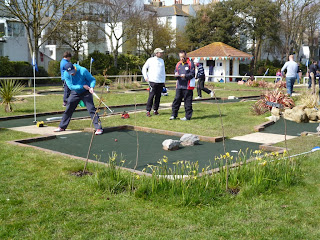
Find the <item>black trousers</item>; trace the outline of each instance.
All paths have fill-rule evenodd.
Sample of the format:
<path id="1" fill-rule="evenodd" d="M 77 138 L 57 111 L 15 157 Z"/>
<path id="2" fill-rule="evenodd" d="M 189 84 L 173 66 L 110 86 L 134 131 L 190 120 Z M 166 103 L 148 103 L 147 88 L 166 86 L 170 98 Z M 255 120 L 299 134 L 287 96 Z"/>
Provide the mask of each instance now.
<path id="1" fill-rule="evenodd" d="M 211 92 L 209 89 L 204 87 L 205 79 L 206 78 L 199 78 L 197 85 L 197 92 L 199 97 L 202 97 L 202 95 L 201 91 L 203 91 L 207 93 L 208 94 L 212 93 Z"/>
<path id="2" fill-rule="evenodd" d="M 159 108 L 160 100 L 162 91 L 164 86 L 164 83 L 161 83 L 149 82 L 149 87 L 150 87 L 148 100 L 147 103 L 146 109 L 147 111 L 151 111 L 153 105 L 153 108 L 156 112 Z"/>
<path id="3" fill-rule="evenodd" d="M 189 120 L 191 119 L 193 110 L 192 108 L 193 90 L 181 89 L 176 89 L 176 93 L 172 106 L 172 116 L 176 117 L 178 116 L 178 112 L 181 105 L 182 99 L 184 99 L 185 115 L 185 117 Z"/>
<path id="4" fill-rule="evenodd" d="M 95 115 L 96 109 L 94 105 L 93 100 L 92 94 L 88 91 L 82 92 L 84 93 L 79 94 L 72 90 L 68 99 L 67 105 L 61 121 L 59 125 L 60 128 L 65 129 L 66 129 L 76 108 L 80 101 L 81 100 L 84 102 L 93 122 L 95 129 L 102 129 L 101 123 L 100 123 L 98 114 Z"/>

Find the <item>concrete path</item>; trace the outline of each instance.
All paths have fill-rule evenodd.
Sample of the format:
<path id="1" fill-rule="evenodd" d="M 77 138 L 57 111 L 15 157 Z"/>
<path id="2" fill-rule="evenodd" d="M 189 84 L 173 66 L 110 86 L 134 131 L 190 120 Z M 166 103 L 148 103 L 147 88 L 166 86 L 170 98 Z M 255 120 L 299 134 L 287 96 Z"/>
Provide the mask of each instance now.
<path id="1" fill-rule="evenodd" d="M 266 144 L 273 144 L 284 141 L 285 139 L 285 135 L 277 134 L 266 133 L 256 132 L 258 133 L 246 134 L 248 135 L 239 136 L 231 138 L 233 140 L 244 141 L 257 143 Z M 287 140 L 292 139 L 297 137 L 299 136 L 291 136 L 287 135 Z"/>
<path id="2" fill-rule="evenodd" d="M 77 133 L 82 132 L 80 131 L 76 131 L 68 130 L 61 132 L 54 132 L 54 129 L 56 129 L 56 127 L 51 127 L 47 126 L 41 127 L 37 127 L 36 125 L 32 125 L 30 126 L 25 126 L 9 128 L 11 130 L 13 130 L 27 133 L 45 135 L 61 135 Z"/>

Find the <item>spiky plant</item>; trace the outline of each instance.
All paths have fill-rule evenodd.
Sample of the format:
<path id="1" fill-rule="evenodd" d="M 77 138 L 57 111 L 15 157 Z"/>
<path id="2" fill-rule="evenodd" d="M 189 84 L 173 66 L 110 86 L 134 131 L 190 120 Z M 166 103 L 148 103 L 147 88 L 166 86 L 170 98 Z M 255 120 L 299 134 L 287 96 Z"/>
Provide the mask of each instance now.
<path id="1" fill-rule="evenodd" d="M 311 93 L 306 91 L 304 92 L 303 92 L 299 98 L 299 103 L 302 105 L 306 106 L 308 108 L 313 108 L 318 106 L 318 96 L 315 94 L 309 94 Z"/>
<path id="2" fill-rule="evenodd" d="M 0 95 L 2 100 L 1 104 L 4 104 L 5 110 L 5 112 L 12 112 L 13 110 L 12 105 L 11 105 L 15 95 L 17 95 L 21 93 L 24 87 L 21 83 L 11 79 L 0 80 L 1 85 L 0 90 Z"/>

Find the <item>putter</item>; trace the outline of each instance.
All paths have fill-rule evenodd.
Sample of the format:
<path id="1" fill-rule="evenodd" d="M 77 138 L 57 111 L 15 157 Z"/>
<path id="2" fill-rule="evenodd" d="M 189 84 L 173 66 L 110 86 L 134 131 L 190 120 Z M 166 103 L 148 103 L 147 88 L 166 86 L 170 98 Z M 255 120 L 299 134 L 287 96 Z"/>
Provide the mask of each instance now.
<path id="1" fill-rule="evenodd" d="M 63 118 L 61 117 L 52 117 L 50 118 L 46 118 L 46 121 L 49 121 L 60 120 Z"/>
<path id="2" fill-rule="evenodd" d="M 114 111 L 109 108 L 98 96 L 94 91 L 93 94 L 99 101 L 101 101 L 102 104 L 112 113 L 114 113 Z"/>

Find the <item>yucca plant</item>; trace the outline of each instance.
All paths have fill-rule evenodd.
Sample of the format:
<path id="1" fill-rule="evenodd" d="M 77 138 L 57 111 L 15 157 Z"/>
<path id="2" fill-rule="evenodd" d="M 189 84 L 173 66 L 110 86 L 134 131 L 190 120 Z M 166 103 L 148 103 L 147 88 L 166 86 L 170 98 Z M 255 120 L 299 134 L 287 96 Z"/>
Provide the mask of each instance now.
<path id="1" fill-rule="evenodd" d="M 4 104 L 5 110 L 5 112 L 11 112 L 13 111 L 12 104 L 13 99 L 14 101 L 14 96 L 20 94 L 22 91 L 24 87 L 22 84 L 14 80 L 10 79 L 5 79 L 7 80 L 2 80 L 0 81 L 1 85 L 0 90 L 0 95 L 2 100 L 1 104 Z"/>

